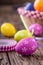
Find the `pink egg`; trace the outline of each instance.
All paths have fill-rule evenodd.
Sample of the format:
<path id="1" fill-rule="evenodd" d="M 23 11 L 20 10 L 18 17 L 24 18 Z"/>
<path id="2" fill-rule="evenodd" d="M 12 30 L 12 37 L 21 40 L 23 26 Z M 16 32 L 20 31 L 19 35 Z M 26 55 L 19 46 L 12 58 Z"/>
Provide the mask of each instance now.
<path id="1" fill-rule="evenodd" d="M 31 25 L 29 28 L 30 32 L 32 32 L 32 28 L 34 31 L 34 35 L 41 35 L 42 33 L 42 26 L 39 24 L 38 23 Z"/>
<path id="2" fill-rule="evenodd" d="M 36 50 L 38 46 L 36 40 L 31 38 L 25 38 L 20 41 L 18 43 L 15 47 L 15 50 L 20 54 L 25 55 L 29 55 L 33 54 Z"/>

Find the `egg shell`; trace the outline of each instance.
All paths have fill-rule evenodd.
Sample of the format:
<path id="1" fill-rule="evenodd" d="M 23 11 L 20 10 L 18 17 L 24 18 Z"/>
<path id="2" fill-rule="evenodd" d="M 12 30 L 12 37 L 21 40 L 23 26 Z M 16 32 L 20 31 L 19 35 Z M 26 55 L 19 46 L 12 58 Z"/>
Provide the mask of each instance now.
<path id="1" fill-rule="evenodd" d="M 26 10 L 31 10 L 29 11 L 35 10 L 33 4 L 34 3 L 29 3 L 23 8 Z"/>
<path id="2" fill-rule="evenodd" d="M 34 5 L 35 10 L 37 10 L 39 12 L 43 12 L 43 0 L 35 0 Z"/>
<path id="3" fill-rule="evenodd" d="M 25 38 L 20 41 L 18 43 L 15 47 L 15 50 L 20 54 L 25 55 L 29 55 L 33 54 L 36 50 L 38 46 L 36 41 L 34 40 L 36 39 L 29 38 Z"/>
<path id="4" fill-rule="evenodd" d="M 42 26 L 40 24 L 36 23 L 32 25 L 29 27 L 30 32 L 32 32 L 32 28 L 34 31 L 34 35 L 41 35 L 42 33 Z"/>
<path id="5" fill-rule="evenodd" d="M 15 26 L 10 23 L 6 23 L 8 22 L 4 23 L 1 25 L 1 33 L 5 36 L 9 37 L 14 36 L 15 32 L 16 34 L 16 30 Z"/>
<path id="6" fill-rule="evenodd" d="M 14 38 L 16 41 L 20 41 L 22 39 L 27 37 L 32 38 L 32 33 L 28 30 L 24 30 L 26 29 L 22 30 L 21 30 L 17 32 L 14 36 Z"/>

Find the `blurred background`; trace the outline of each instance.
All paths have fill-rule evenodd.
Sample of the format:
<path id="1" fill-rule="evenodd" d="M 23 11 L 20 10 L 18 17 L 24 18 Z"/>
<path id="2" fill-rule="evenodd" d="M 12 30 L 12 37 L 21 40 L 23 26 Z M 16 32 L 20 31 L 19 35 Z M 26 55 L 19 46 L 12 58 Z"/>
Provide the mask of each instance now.
<path id="1" fill-rule="evenodd" d="M 35 0 L 0 0 L 0 5 L 8 5 L 12 4 L 17 5 L 15 4 L 20 4 L 28 2 L 31 2 L 29 1 L 33 2 Z"/>
<path id="2" fill-rule="evenodd" d="M 19 30 L 20 30 L 24 28 L 24 27 L 18 14 L 17 9 L 17 8 L 24 5 L 25 4 L 23 3 L 31 2 L 29 1 L 34 2 L 34 0 L 0 0 L 0 27 L 3 23 L 4 22 L 8 22 L 14 25 L 18 31 Z M 0 38 L 5 38 L 1 33 L 0 31 Z M 22 4 L 23 4 L 23 5 L 22 5 Z"/>

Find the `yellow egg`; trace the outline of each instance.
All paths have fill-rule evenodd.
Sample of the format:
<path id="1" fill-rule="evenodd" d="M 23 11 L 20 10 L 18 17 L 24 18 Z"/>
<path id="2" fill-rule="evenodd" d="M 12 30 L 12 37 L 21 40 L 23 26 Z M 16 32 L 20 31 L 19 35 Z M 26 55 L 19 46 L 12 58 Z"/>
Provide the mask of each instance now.
<path id="1" fill-rule="evenodd" d="M 5 36 L 11 37 L 12 36 L 16 33 L 16 28 L 10 23 L 3 23 L 1 27 L 1 33 Z"/>
<path id="2" fill-rule="evenodd" d="M 1 29 L 0 28 L 0 30 L 1 30 Z"/>
<path id="3" fill-rule="evenodd" d="M 33 37 L 31 32 L 27 30 L 22 30 L 18 31 L 14 36 L 14 39 L 17 41 L 19 41 L 24 38 L 28 38 L 26 37 L 31 38 Z"/>

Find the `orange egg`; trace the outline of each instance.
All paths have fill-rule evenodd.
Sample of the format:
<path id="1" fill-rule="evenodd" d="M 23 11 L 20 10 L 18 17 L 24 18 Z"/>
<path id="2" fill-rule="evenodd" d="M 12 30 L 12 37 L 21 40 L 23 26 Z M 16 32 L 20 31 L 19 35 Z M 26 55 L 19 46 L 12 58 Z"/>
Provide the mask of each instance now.
<path id="1" fill-rule="evenodd" d="M 38 12 L 43 12 L 43 0 L 35 0 L 34 5 L 35 10 L 40 11 Z"/>

